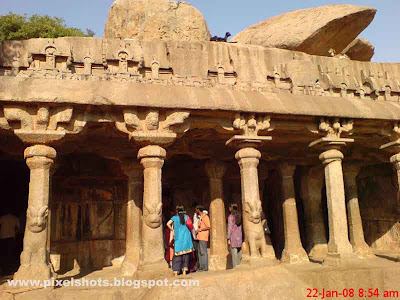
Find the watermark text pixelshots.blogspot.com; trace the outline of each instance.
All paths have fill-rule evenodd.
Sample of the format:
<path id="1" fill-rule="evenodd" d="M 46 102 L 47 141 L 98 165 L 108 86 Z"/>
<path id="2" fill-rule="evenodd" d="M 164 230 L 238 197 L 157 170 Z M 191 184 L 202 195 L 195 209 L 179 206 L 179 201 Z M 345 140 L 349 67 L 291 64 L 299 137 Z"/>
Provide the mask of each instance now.
<path id="1" fill-rule="evenodd" d="M 131 280 L 123 278 L 113 278 L 113 280 L 103 279 L 84 279 L 86 278 L 76 279 L 66 280 L 53 279 L 45 280 L 7 280 L 8 287 L 41 287 L 45 288 L 52 287 L 131 287 L 137 289 L 141 288 L 166 287 L 200 287 L 200 281 L 191 279 L 180 279 L 170 280 L 166 278 L 163 280 Z"/>

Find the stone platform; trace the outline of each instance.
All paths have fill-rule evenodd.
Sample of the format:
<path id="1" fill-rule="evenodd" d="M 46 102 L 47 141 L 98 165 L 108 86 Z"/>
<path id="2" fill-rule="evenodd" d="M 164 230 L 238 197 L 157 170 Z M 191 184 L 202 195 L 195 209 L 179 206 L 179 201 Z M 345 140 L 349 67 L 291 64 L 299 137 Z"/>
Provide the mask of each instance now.
<path id="1" fill-rule="evenodd" d="M 130 299 L 199 299 L 200 294 L 202 299 L 292 299 L 307 299 L 311 289 L 318 289 L 319 294 L 325 292 L 325 298 L 342 299 L 344 296 L 334 297 L 329 297 L 326 293 L 334 291 L 341 293 L 345 290 L 354 289 L 355 296 L 350 299 L 358 299 L 359 288 L 365 291 L 379 289 L 380 296 L 372 299 L 396 299 L 383 297 L 384 291 L 400 291 L 400 264 L 388 259 L 379 258 L 371 260 L 356 260 L 347 265 L 339 267 L 331 267 L 313 263 L 308 263 L 293 265 L 280 263 L 274 266 L 255 268 L 245 267 L 235 270 L 195 273 L 185 277 L 179 276 L 178 279 L 189 279 L 200 280 L 200 287 L 154 287 L 150 289 L 145 287 L 138 289 L 131 287 L 102 287 L 92 288 L 64 287 L 52 289 L 43 289 L 15 294 L 13 299 L 11 294 L 2 292 L 9 289 L 4 282 L 0 287 L 0 298 L 5 300 L 12 299 L 20 300 L 31 299 L 54 299 L 58 300 L 87 299 L 105 300 L 112 299 L 117 300 Z M 83 277 L 88 280 L 95 279 L 107 279 L 111 281 L 115 277 L 121 279 L 118 268 L 107 268 L 89 274 Z M 60 279 L 67 279 L 72 278 L 66 274 Z M 167 277 L 171 282 L 176 277 Z M 76 275 L 76 280 L 83 275 Z M 315 299 L 323 299 L 321 295 Z"/>

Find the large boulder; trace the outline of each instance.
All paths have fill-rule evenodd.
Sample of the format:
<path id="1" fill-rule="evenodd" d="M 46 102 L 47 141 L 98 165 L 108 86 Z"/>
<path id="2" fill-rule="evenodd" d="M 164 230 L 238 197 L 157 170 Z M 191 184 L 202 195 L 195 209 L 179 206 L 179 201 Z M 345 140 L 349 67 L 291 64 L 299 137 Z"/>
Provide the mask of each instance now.
<path id="1" fill-rule="evenodd" d="M 372 21 L 376 13 L 376 9 L 370 7 L 349 5 L 329 5 L 314 8 L 294 11 L 270 18 L 246 29 L 236 35 L 231 41 L 240 43 L 258 45 L 269 47 L 301 51 L 312 55 L 329 56 L 329 50 L 334 49 L 336 53 L 339 53 L 349 45 Z"/>
<path id="2" fill-rule="evenodd" d="M 342 53 L 347 55 L 351 60 L 364 61 L 371 61 L 372 58 L 375 52 L 375 47 L 367 40 L 363 38 L 358 38 L 355 40 L 346 47 L 342 52 Z"/>
<path id="3" fill-rule="evenodd" d="M 111 7 L 105 28 L 104 38 L 132 38 L 142 40 L 166 40 L 189 41 L 210 41 L 210 32 L 203 16 L 196 8 L 187 3 L 168 0 L 115 0 Z"/>

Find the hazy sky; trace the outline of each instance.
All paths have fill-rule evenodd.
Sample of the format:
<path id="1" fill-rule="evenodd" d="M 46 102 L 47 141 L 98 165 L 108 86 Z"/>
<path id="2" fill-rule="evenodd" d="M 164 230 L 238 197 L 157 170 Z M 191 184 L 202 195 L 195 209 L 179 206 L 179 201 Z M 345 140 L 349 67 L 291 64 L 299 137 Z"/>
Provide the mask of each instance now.
<path id="1" fill-rule="evenodd" d="M 245 1 L 233 0 L 187 0 L 202 12 L 206 19 L 212 34 L 223 36 L 227 30 L 233 35 L 249 26 L 272 16 L 293 10 L 331 4 L 348 4 L 363 5 L 375 7 L 378 11 L 374 20 L 371 24 L 360 36 L 370 40 L 376 47 L 374 61 L 381 61 L 400 62 L 400 39 L 398 33 L 400 29 L 400 0 L 350 0 L 346 1 L 340 0 L 249 0 Z M 97 36 L 103 36 L 104 27 L 108 12 L 113 0 L 0 0 L 0 15 L 5 14 L 11 11 L 17 13 L 30 15 L 35 13 L 61 17 L 66 21 L 67 25 L 84 29 L 89 28 L 95 31 Z"/>

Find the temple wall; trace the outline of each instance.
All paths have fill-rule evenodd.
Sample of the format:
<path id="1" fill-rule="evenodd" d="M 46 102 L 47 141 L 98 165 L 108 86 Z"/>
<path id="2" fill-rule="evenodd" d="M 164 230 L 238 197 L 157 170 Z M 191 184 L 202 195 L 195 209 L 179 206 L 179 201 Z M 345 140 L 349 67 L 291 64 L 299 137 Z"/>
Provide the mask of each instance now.
<path id="1" fill-rule="evenodd" d="M 366 241 L 373 249 L 381 251 L 398 251 L 400 244 L 400 224 L 398 221 L 398 206 L 396 198 L 396 182 L 397 180 L 390 164 L 380 164 L 363 168 L 358 178 L 358 189 L 360 210 L 363 222 L 363 227 Z"/>
<path id="2" fill-rule="evenodd" d="M 52 259 L 55 263 L 56 270 L 65 271 L 75 268 L 96 269 L 111 265 L 113 259 L 124 255 L 125 249 L 125 232 L 126 212 L 127 180 L 119 174 L 114 162 L 109 161 L 91 156 L 84 155 L 76 157 L 73 161 L 65 160 L 53 178 L 52 188 L 51 213 L 52 224 L 51 237 L 51 251 Z"/>

